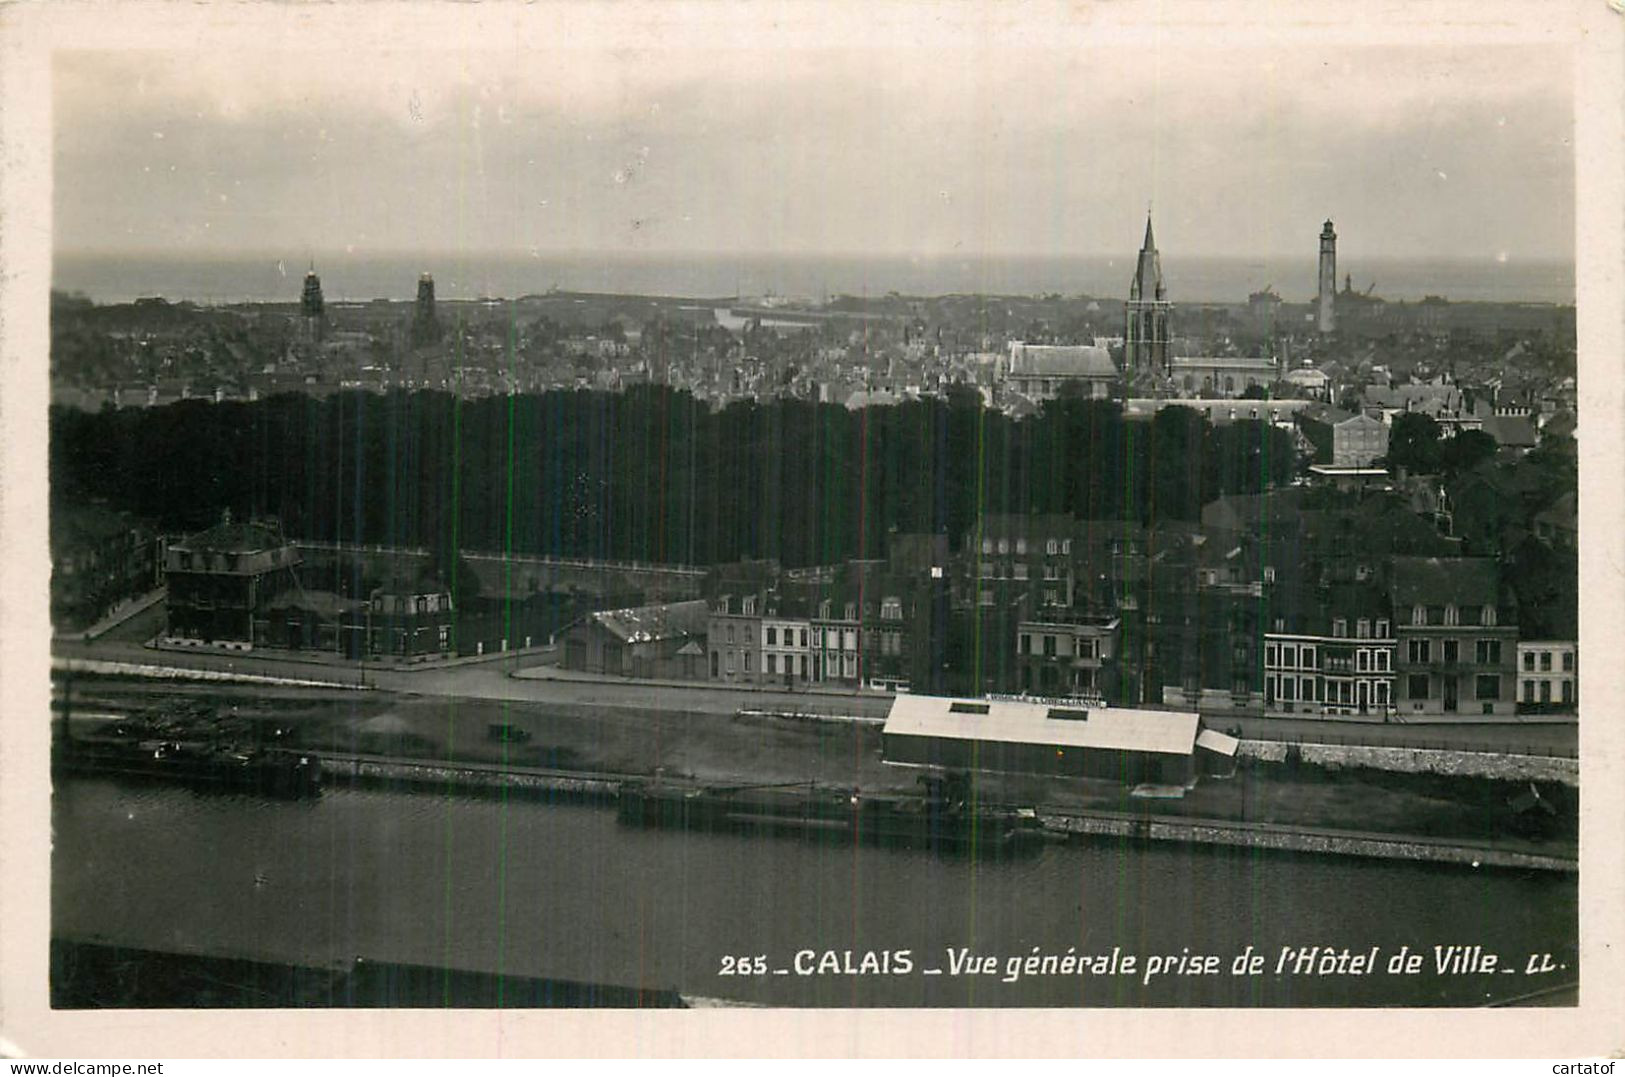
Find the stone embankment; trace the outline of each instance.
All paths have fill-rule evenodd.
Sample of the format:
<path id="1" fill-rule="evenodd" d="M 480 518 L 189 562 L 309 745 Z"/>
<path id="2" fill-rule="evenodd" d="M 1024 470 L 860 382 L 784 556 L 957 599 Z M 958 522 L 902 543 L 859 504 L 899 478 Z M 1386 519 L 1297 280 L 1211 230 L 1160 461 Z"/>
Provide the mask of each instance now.
<path id="1" fill-rule="evenodd" d="M 1078 814 L 1040 814 L 1040 822 L 1049 830 L 1064 833 L 1243 847 L 1309 853 L 1439 862 L 1465 865 L 1573 872 L 1578 870 L 1578 862 L 1572 858 L 1497 848 L 1453 844 L 1405 837 L 1205 820 L 1156 819 L 1100 813 Z"/>
<path id="2" fill-rule="evenodd" d="M 1302 762 L 1331 769 L 1362 767 L 1396 772 L 1434 774 L 1504 780 L 1555 782 L 1577 788 L 1579 783 L 1578 761 L 1572 758 L 1459 750 L 1431 749 L 1390 746 L 1302 743 L 1297 745 Z M 1285 762 L 1290 742 L 1247 739 L 1241 742 L 1238 753 L 1241 757 L 1267 762 Z"/>

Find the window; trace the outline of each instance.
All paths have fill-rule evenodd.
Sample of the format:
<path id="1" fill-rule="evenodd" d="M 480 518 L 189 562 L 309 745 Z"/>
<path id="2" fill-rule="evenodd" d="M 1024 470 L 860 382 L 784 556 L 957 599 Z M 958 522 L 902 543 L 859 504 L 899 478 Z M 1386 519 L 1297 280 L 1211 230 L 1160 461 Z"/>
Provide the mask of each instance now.
<path id="1" fill-rule="evenodd" d="M 753 652 L 747 649 L 743 655 L 743 671 L 747 674 L 753 673 Z"/>
<path id="2" fill-rule="evenodd" d="M 777 629 L 773 626 L 768 626 L 765 630 L 765 642 L 767 646 L 777 646 Z"/>
<path id="3" fill-rule="evenodd" d="M 1376 621 L 1376 637 L 1384 639 L 1389 638 L 1390 634 L 1390 627 L 1389 622 L 1385 619 L 1380 619 Z"/>
<path id="4" fill-rule="evenodd" d="M 1367 649 L 1362 649 L 1357 652 L 1357 668 L 1359 672 L 1367 672 L 1369 668 L 1370 657 L 1370 653 Z"/>
<path id="5" fill-rule="evenodd" d="M 1275 618 L 1273 623 L 1274 631 L 1279 633 L 1285 631 L 1285 619 L 1281 617 Z"/>
<path id="6" fill-rule="evenodd" d="M 1018 653 L 1021 655 L 1029 655 L 1032 653 L 1031 648 L 1031 635 L 1028 633 L 1023 633 L 1019 635 L 1018 646 Z"/>
<path id="7" fill-rule="evenodd" d="M 1288 668 L 1294 668 L 1298 665 L 1297 658 L 1297 647 L 1288 645 L 1282 648 L 1282 665 Z"/>
<path id="8" fill-rule="evenodd" d="M 1276 579 L 1276 574 L 1273 566 L 1264 566 L 1263 571 L 1263 578 L 1264 582 L 1273 583 Z"/>
<path id="9" fill-rule="evenodd" d="M 1302 653 L 1302 668 L 1311 669 L 1317 668 L 1315 647 L 1310 646 L 1304 646 Z"/>
<path id="10" fill-rule="evenodd" d="M 1346 619 L 1340 618 L 1335 618 L 1332 623 L 1332 636 L 1335 638 L 1346 638 L 1348 633 L 1348 624 Z"/>
<path id="11" fill-rule="evenodd" d="M 1370 620 L 1366 618 L 1362 618 L 1357 620 L 1357 637 L 1363 639 L 1370 638 Z"/>
<path id="12" fill-rule="evenodd" d="M 1062 541 L 1062 555 L 1071 555 L 1072 540 L 1068 538 L 1063 540 Z"/>
<path id="13" fill-rule="evenodd" d="M 1535 700 L 1535 682 L 1526 678 L 1522 683 L 1523 688 L 1522 693 L 1522 702 L 1527 703 L 1533 703 Z"/>
<path id="14" fill-rule="evenodd" d="M 1014 578 L 1017 580 L 1024 580 L 1028 579 L 1028 565 L 1023 562 L 1017 562 L 1013 567 Z"/>
<path id="15" fill-rule="evenodd" d="M 1056 656 L 1056 637 L 1052 635 L 1045 635 L 1043 638 L 1043 653 L 1045 658 L 1052 658 Z"/>
<path id="16" fill-rule="evenodd" d="M 719 653 L 715 651 L 711 651 L 710 673 L 711 677 L 715 678 L 719 676 Z"/>
<path id="17" fill-rule="evenodd" d="M 1390 652 L 1385 649 L 1380 649 L 1375 652 L 1375 666 L 1378 671 L 1387 672 L 1390 667 L 1389 656 Z"/>
<path id="18" fill-rule="evenodd" d="M 1541 651 L 1539 657 L 1540 662 L 1539 667 L 1541 672 L 1550 672 L 1552 668 L 1552 655 L 1550 651 Z"/>
<path id="19" fill-rule="evenodd" d="M 1281 685 L 1282 693 L 1281 698 L 1283 702 L 1293 702 L 1295 697 L 1295 692 L 1296 682 L 1294 678 L 1283 678 Z"/>
<path id="20" fill-rule="evenodd" d="M 1010 545 L 1008 538 L 1000 538 L 997 542 L 997 552 L 1001 555 L 1008 554 Z"/>
<path id="21" fill-rule="evenodd" d="M 1574 672 L 1575 664 L 1575 654 L 1571 651 L 1565 651 L 1562 655 L 1562 660 L 1561 665 L 1563 672 L 1568 673 Z"/>
<path id="22" fill-rule="evenodd" d="M 438 629 L 438 646 L 441 651 L 445 651 L 449 649 L 450 643 L 449 635 L 451 631 L 449 625 L 441 624 Z"/>
<path id="23" fill-rule="evenodd" d="M 1300 681 L 1301 692 L 1299 697 L 1306 702 L 1310 702 L 1315 700 L 1314 680 L 1307 678 L 1302 678 Z"/>
<path id="24" fill-rule="evenodd" d="M 1452 639 L 1442 641 L 1443 661 L 1447 663 L 1454 663 L 1459 661 L 1459 641 Z"/>
<path id="25" fill-rule="evenodd" d="M 1431 662 L 1431 642 L 1427 640 L 1414 640 L 1408 640 L 1408 654 L 1409 662 L 1413 664 Z"/>
<path id="26" fill-rule="evenodd" d="M 1486 605 L 1482 608 L 1481 615 L 1481 624 L 1485 626 L 1495 626 L 1497 623 L 1497 617 L 1496 608 L 1492 605 Z"/>
<path id="27" fill-rule="evenodd" d="M 1389 701 L 1389 684 L 1385 681 L 1379 681 L 1376 685 L 1376 702 L 1380 705 L 1387 705 Z"/>
<path id="28" fill-rule="evenodd" d="M 1574 702 L 1574 683 L 1571 681 L 1564 681 L 1561 686 L 1561 702 L 1567 705 L 1572 705 Z"/>
<path id="29" fill-rule="evenodd" d="M 735 643 L 735 626 L 730 623 L 727 627 L 727 641 L 730 645 Z"/>
<path id="30" fill-rule="evenodd" d="M 1526 650 L 1523 654 L 1523 662 L 1522 664 L 1524 671 L 1531 672 L 1535 670 L 1535 652 Z"/>
<path id="31" fill-rule="evenodd" d="M 1407 697 L 1414 700 L 1426 700 L 1429 695 L 1429 677 L 1424 674 L 1412 674 L 1407 679 Z"/>
<path id="32" fill-rule="evenodd" d="M 742 613 L 746 616 L 754 616 L 756 608 L 756 597 L 753 595 L 743 597 L 742 608 Z"/>
<path id="33" fill-rule="evenodd" d="M 1497 640 L 1478 640 L 1476 644 L 1475 658 L 1480 665 L 1498 665 L 1501 660 L 1501 642 Z"/>
<path id="34" fill-rule="evenodd" d="M 777 656 L 774 654 L 767 654 L 765 657 L 766 672 L 769 674 L 777 674 Z"/>
<path id="35" fill-rule="evenodd" d="M 857 639 L 855 631 L 849 629 L 844 631 L 844 649 L 848 651 L 855 651 L 857 648 Z"/>
<path id="36" fill-rule="evenodd" d="M 1500 699 L 1500 676 L 1492 675 L 1480 675 L 1476 677 L 1476 698 L 1480 700 L 1488 700 L 1492 701 Z"/>
<path id="37" fill-rule="evenodd" d="M 1411 624 L 1415 626 L 1425 626 L 1427 623 L 1427 612 L 1425 607 L 1421 605 L 1414 605 L 1411 614 Z"/>
<path id="38" fill-rule="evenodd" d="M 1059 544 L 1053 537 L 1046 542 L 1046 554 L 1052 556 L 1057 553 Z"/>
<path id="39" fill-rule="evenodd" d="M 894 596 L 890 596 L 883 599 L 881 610 L 881 618 L 887 620 L 902 620 L 902 605 L 900 599 Z"/>
<path id="40" fill-rule="evenodd" d="M 1278 663 L 1277 647 L 1273 644 L 1266 645 L 1266 665 L 1275 667 Z"/>
<path id="41" fill-rule="evenodd" d="M 1025 538 L 1017 538 L 1015 545 L 1015 552 L 1019 555 L 1025 555 L 1027 551 L 1027 544 Z"/>
<path id="42" fill-rule="evenodd" d="M 1541 681 L 1539 687 L 1539 702 L 1543 704 L 1549 704 L 1551 701 L 1551 681 Z"/>
<path id="43" fill-rule="evenodd" d="M 1060 605 L 1058 592 L 1052 589 L 1046 589 L 1044 593 L 1044 603 L 1051 606 Z"/>
<path id="44" fill-rule="evenodd" d="M 800 646 L 804 647 L 808 647 L 808 630 L 804 628 L 800 630 Z"/>
<path id="45" fill-rule="evenodd" d="M 845 603 L 844 620 L 849 621 L 857 620 L 856 611 L 856 605 L 852 602 Z"/>
<path id="46" fill-rule="evenodd" d="M 1443 623 L 1447 626 L 1454 626 L 1459 624 L 1459 611 L 1455 605 L 1451 604 L 1444 607 Z"/>
<path id="47" fill-rule="evenodd" d="M 735 672 L 735 651 L 729 649 L 726 664 L 726 672 L 731 677 Z"/>
<path id="48" fill-rule="evenodd" d="M 982 554 L 990 554 L 993 552 L 994 546 L 993 540 L 991 538 L 982 540 L 981 549 Z"/>

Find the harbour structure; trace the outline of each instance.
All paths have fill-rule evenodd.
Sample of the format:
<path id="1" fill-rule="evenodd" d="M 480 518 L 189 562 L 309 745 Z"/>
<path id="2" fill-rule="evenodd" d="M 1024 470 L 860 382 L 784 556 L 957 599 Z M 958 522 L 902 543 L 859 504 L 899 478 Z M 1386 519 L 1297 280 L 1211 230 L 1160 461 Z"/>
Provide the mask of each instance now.
<path id="1" fill-rule="evenodd" d="M 1322 335 L 1336 332 L 1336 235 L 1332 220 L 1327 219 L 1320 235 L 1319 254 L 1317 328 Z"/>
<path id="2" fill-rule="evenodd" d="M 976 770 L 1115 779 L 1137 785 L 1185 787 L 1193 783 L 1202 767 L 1232 760 L 1239 745 L 1235 738 L 1204 727 L 1195 711 L 1151 710 L 1080 705 L 1078 701 L 1011 700 L 899 695 L 893 702 L 882 732 L 882 757 L 887 763 L 947 769 L 951 771 Z"/>

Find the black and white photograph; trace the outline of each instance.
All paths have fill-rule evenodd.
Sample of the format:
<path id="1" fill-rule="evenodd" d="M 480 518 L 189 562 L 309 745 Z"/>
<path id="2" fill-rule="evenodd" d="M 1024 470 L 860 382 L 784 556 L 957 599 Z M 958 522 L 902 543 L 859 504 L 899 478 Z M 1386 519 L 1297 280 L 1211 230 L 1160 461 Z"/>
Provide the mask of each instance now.
<path id="1" fill-rule="evenodd" d="M 86 7 L 32 20 L 37 225 L 10 218 L 6 309 L 35 319 L 6 355 L 39 396 L 7 429 L 8 615 L 6 743 L 7 842 L 38 842 L 26 980 L 56 1028 L 121 1014 L 407 1011 L 776 1011 L 788 1030 L 757 1053 L 876 1051 L 795 1034 L 824 1011 L 1113 1013 L 1402 1011 L 1537 1010 L 1600 1055 L 1619 1041 L 1571 1034 L 1578 1016 L 1620 992 L 1586 909 L 1618 908 L 1618 820 L 1617 639 L 1620 256 L 1617 196 L 1588 186 L 1598 66 L 1618 83 L 1621 16 L 1572 5 L 1385 7 L 1386 29 L 1317 6 L 920 3 L 874 5 L 370 5 L 160 8 Z M 932 1050 L 1021 1051 L 1014 1039 Z"/>

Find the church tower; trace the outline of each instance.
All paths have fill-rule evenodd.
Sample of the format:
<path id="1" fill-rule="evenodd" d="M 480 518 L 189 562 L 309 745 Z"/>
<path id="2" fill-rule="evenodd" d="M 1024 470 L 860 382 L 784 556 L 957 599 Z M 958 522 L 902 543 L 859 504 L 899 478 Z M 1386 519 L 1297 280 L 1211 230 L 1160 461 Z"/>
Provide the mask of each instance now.
<path id="1" fill-rule="evenodd" d="M 1169 317 L 1173 304 L 1168 301 L 1160 267 L 1160 260 L 1154 241 L 1151 220 L 1148 214 L 1146 231 L 1128 301 L 1125 306 L 1125 327 L 1124 374 L 1131 379 L 1142 374 L 1164 375 L 1168 368 L 1169 334 Z"/>
<path id="2" fill-rule="evenodd" d="M 1335 333 L 1335 318 L 1336 236 L 1332 221 L 1328 219 L 1324 224 L 1320 239 L 1319 252 L 1318 331 L 1323 334 Z"/>
<path id="3" fill-rule="evenodd" d="M 434 282 L 431 273 L 425 272 L 419 277 L 411 334 L 413 346 L 421 346 L 438 342 L 442 335 L 441 327 L 437 316 Z"/>
<path id="4" fill-rule="evenodd" d="M 301 311 L 306 338 L 313 342 L 322 339 L 324 324 L 324 301 L 320 280 L 312 265 L 305 278 L 301 302 Z"/>

